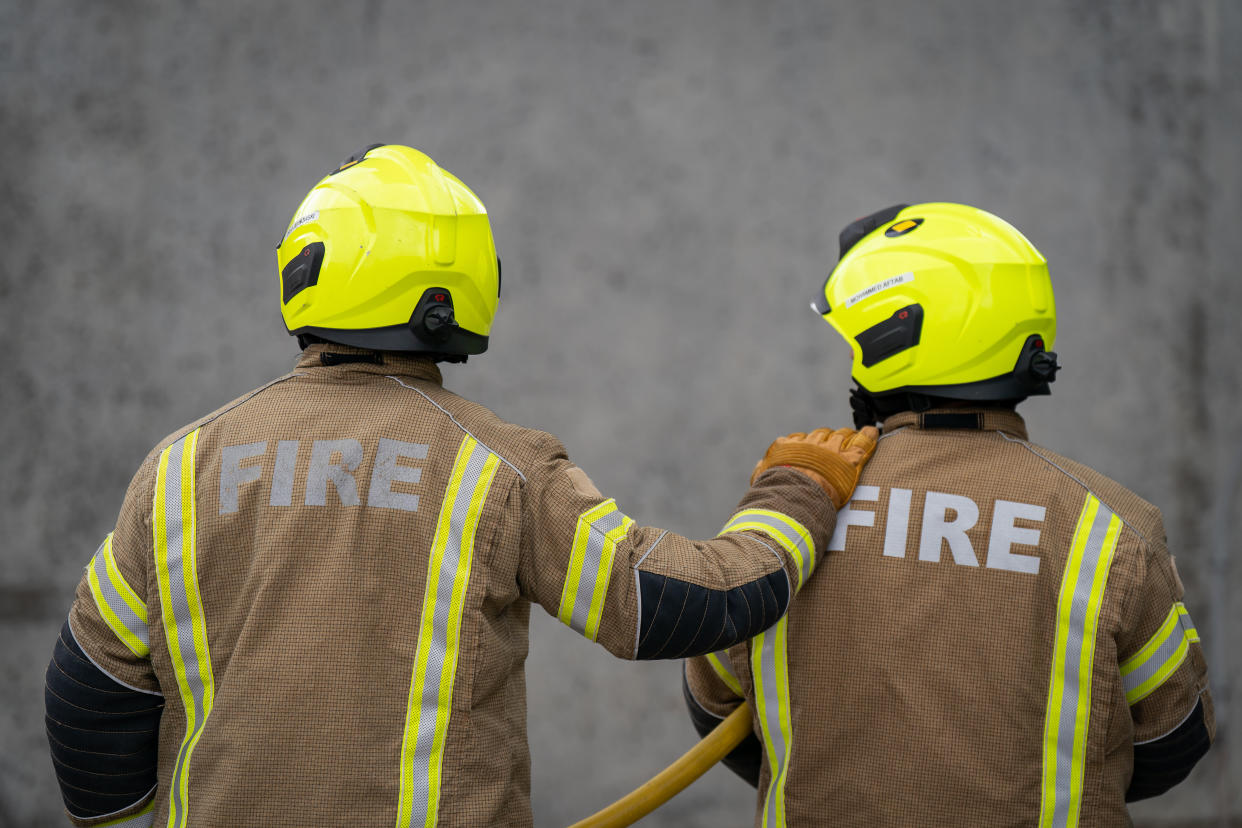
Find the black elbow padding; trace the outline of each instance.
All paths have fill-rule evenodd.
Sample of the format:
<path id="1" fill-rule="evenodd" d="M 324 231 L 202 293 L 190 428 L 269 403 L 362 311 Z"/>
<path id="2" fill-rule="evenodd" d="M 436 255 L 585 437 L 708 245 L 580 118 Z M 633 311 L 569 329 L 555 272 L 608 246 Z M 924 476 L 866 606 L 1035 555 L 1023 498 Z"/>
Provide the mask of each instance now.
<path id="1" fill-rule="evenodd" d="M 747 640 L 775 623 L 788 607 L 790 597 L 788 579 L 782 568 L 758 579 L 728 590 L 715 590 L 682 580 L 639 570 L 638 577 L 641 606 L 640 630 L 636 659 L 683 658 L 713 652 Z"/>
<path id="2" fill-rule="evenodd" d="M 1185 779 L 1195 765 L 1210 749 L 1211 739 L 1206 725 L 1202 700 L 1198 700 L 1194 709 L 1184 722 L 1171 732 L 1156 740 L 1134 746 L 1134 770 L 1125 798 L 1127 803 L 1160 795 Z"/>
<path id="3" fill-rule="evenodd" d="M 155 786 L 159 723 L 163 707 L 162 697 L 127 688 L 108 676 L 86 657 L 67 623 L 62 628 L 46 673 L 45 696 L 46 726 L 54 767 L 66 807 L 75 816 L 85 818 L 112 813 L 139 802 Z"/>
<path id="4" fill-rule="evenodd" d="M 752 730 L 735 749 L 725 756 L 721 763 L 757 790 L 761 763 L 761 747 L 757 737 Z M 683 692 L 693 725 L 701 738 L 707 736 L 722 720 L 704 709 L 695 699 L 683 671 Z"/>

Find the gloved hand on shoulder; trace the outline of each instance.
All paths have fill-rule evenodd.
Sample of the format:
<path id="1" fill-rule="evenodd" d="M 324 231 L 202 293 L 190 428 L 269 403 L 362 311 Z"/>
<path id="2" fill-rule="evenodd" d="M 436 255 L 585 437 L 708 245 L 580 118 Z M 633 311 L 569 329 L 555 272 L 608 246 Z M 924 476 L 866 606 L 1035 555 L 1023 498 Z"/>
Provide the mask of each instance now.
<path id="1" fill-rule="evenodd" d="M 751 483 L 763 472 L 775 466 L 790 466 L 812 478 L 825 490 L 837 509 L 842 508 L 852 495 L 862 468 L 874 452 L 879 433 L 874 426 L 866 426 L 859 430 L 818 428 L 809 434 L 797 433 L 778 438 L 772 443 L 751 476 Z"/>

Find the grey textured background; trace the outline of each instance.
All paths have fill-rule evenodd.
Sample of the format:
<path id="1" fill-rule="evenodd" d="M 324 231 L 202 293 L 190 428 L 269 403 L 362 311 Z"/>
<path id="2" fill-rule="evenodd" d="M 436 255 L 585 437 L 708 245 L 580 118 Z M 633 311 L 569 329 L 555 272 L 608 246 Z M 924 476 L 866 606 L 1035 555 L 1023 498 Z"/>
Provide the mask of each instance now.
<path id="1" fill-rule="evenodd" d="M 0 581 L 0 826 L 59 825 L 59 806 L 41 725 L 42 670 L 81 569 L 112 522 L 129 477 L 150 446 L 166 433 L 288 368 L 297 349 L 279 324 L 273 247 L 306 189 L 353 150 L 376 140 L 415 144 L 469 183 L 488 204 L 505 266 L 505 295 L 488 355 L 447 370 L 447 385 L 515 421 L 556 432 L 600 487 L 640 521 L 709 536 L 730 512 L 752 464 L 775 434 L 847 421 L 848 350 L 805 306 L 835 258 L 836 230 L 854 217 L 897 201 L 952 200 L 976 204 L 1011 219 L 1050 259 L 1060 309 L 1062 373 L 1053 396 L 1024 406 L 1034 439 L 1097 467 L 1161 506 L 1210 660 L 1220 726 L 1218 745 L 1183 787 L 1133 810 L 1140 825 L 1235 825 L 1242 821 L 1242 742 L 1237 725 L 1242 566 L 1234 557 L 1242 452 L 1239 388 L 1241 261 L 1242 3 L 1232 0 L 766 2 L 595 2 L 395 3 L 0 0 L 0 227 L 0 342 L 0 523 L 4 545 Z M 625 665 L 539 615 L 528 670 L 535 821 L 555 826 L 583 816 L 634 787 L 692 744 L 675 664 Z M 748 825 L 754 794 L 717 768 L 644 825 Z"/>

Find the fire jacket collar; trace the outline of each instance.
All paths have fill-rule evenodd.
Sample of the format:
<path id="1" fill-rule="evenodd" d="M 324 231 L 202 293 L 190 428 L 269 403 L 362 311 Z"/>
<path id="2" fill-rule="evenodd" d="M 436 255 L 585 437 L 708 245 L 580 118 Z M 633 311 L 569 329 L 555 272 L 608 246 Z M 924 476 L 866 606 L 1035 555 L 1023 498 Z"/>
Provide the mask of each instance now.
<path id="1" fill-rule="evenodd" d="M 348 372 L 409 377 L 442 385 L 442 375 L 436 363 L 430 358 L 414 353 L 406 354 L 388 351 L 378 352 L 335 343 L 316 343 L 308 346 L 297 360 L 295 369 L 301 371 L 311 370 L 338 373 Z"/>
<path id="2" fill-rule="evenodd" d="M 884 434 L 890 433 L 901 428 L 973 430 L 980 431 L 999 431 L 1022 440 L 1028 440 L 1028 435 L 1023 418 L 1013 410 L 982 407 L 965 407 L 961 408 L 934 408 L 924 412 L 905 411 L 886 418 L 882 425 Z"/>

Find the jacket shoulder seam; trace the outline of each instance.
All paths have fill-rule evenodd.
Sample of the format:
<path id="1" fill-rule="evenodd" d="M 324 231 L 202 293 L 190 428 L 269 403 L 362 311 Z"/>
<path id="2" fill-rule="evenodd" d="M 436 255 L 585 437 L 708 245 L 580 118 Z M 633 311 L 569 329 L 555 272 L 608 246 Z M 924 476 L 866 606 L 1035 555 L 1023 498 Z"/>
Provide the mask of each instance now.
<path id="1" fill-rule="evenodd" d="M 1084 490 L 1103 504 L 1121 520 L 1122 524 L 1136 535 L 1146 548 L 1149 543 L 1147 537 L 1141 532 L 1116 509 L 1081 479 L 1050 458 L 1037 451 L 1028 441 L 1010 437 L 1002 432 L 996 431 L 1004 440 L 1020 445 L 1033 455 L 1076 483 Z"/>
<path id="2" fill-rule="evenodd" d="M 395 382 L 399 385 L 418 394 L 447 417 L 459 430 L 476 441 L 485 449 L 507 465 L 517 474 L 522 481 L 526 482 L 526 477 L 517 466 L 482 440 L 457 419 L 453 414 L 420 389 L 405 383 L 399 377 L 386 374 L 386 378 Z"/>
<path id="3" fill-rule="evenodd" d="M 206 426 L 238 407 L 248 402 L 260 394 L 278 384 L 300 376 L 304 376 L 304 372 L 292 372 L 272 380 L 265 384 L 249 392 L 223 407 L 188 424 L 170 434 L 152 450 L 151 455 L 157 456 L 169 446 L 176 442 L 187 434 Z"/>

